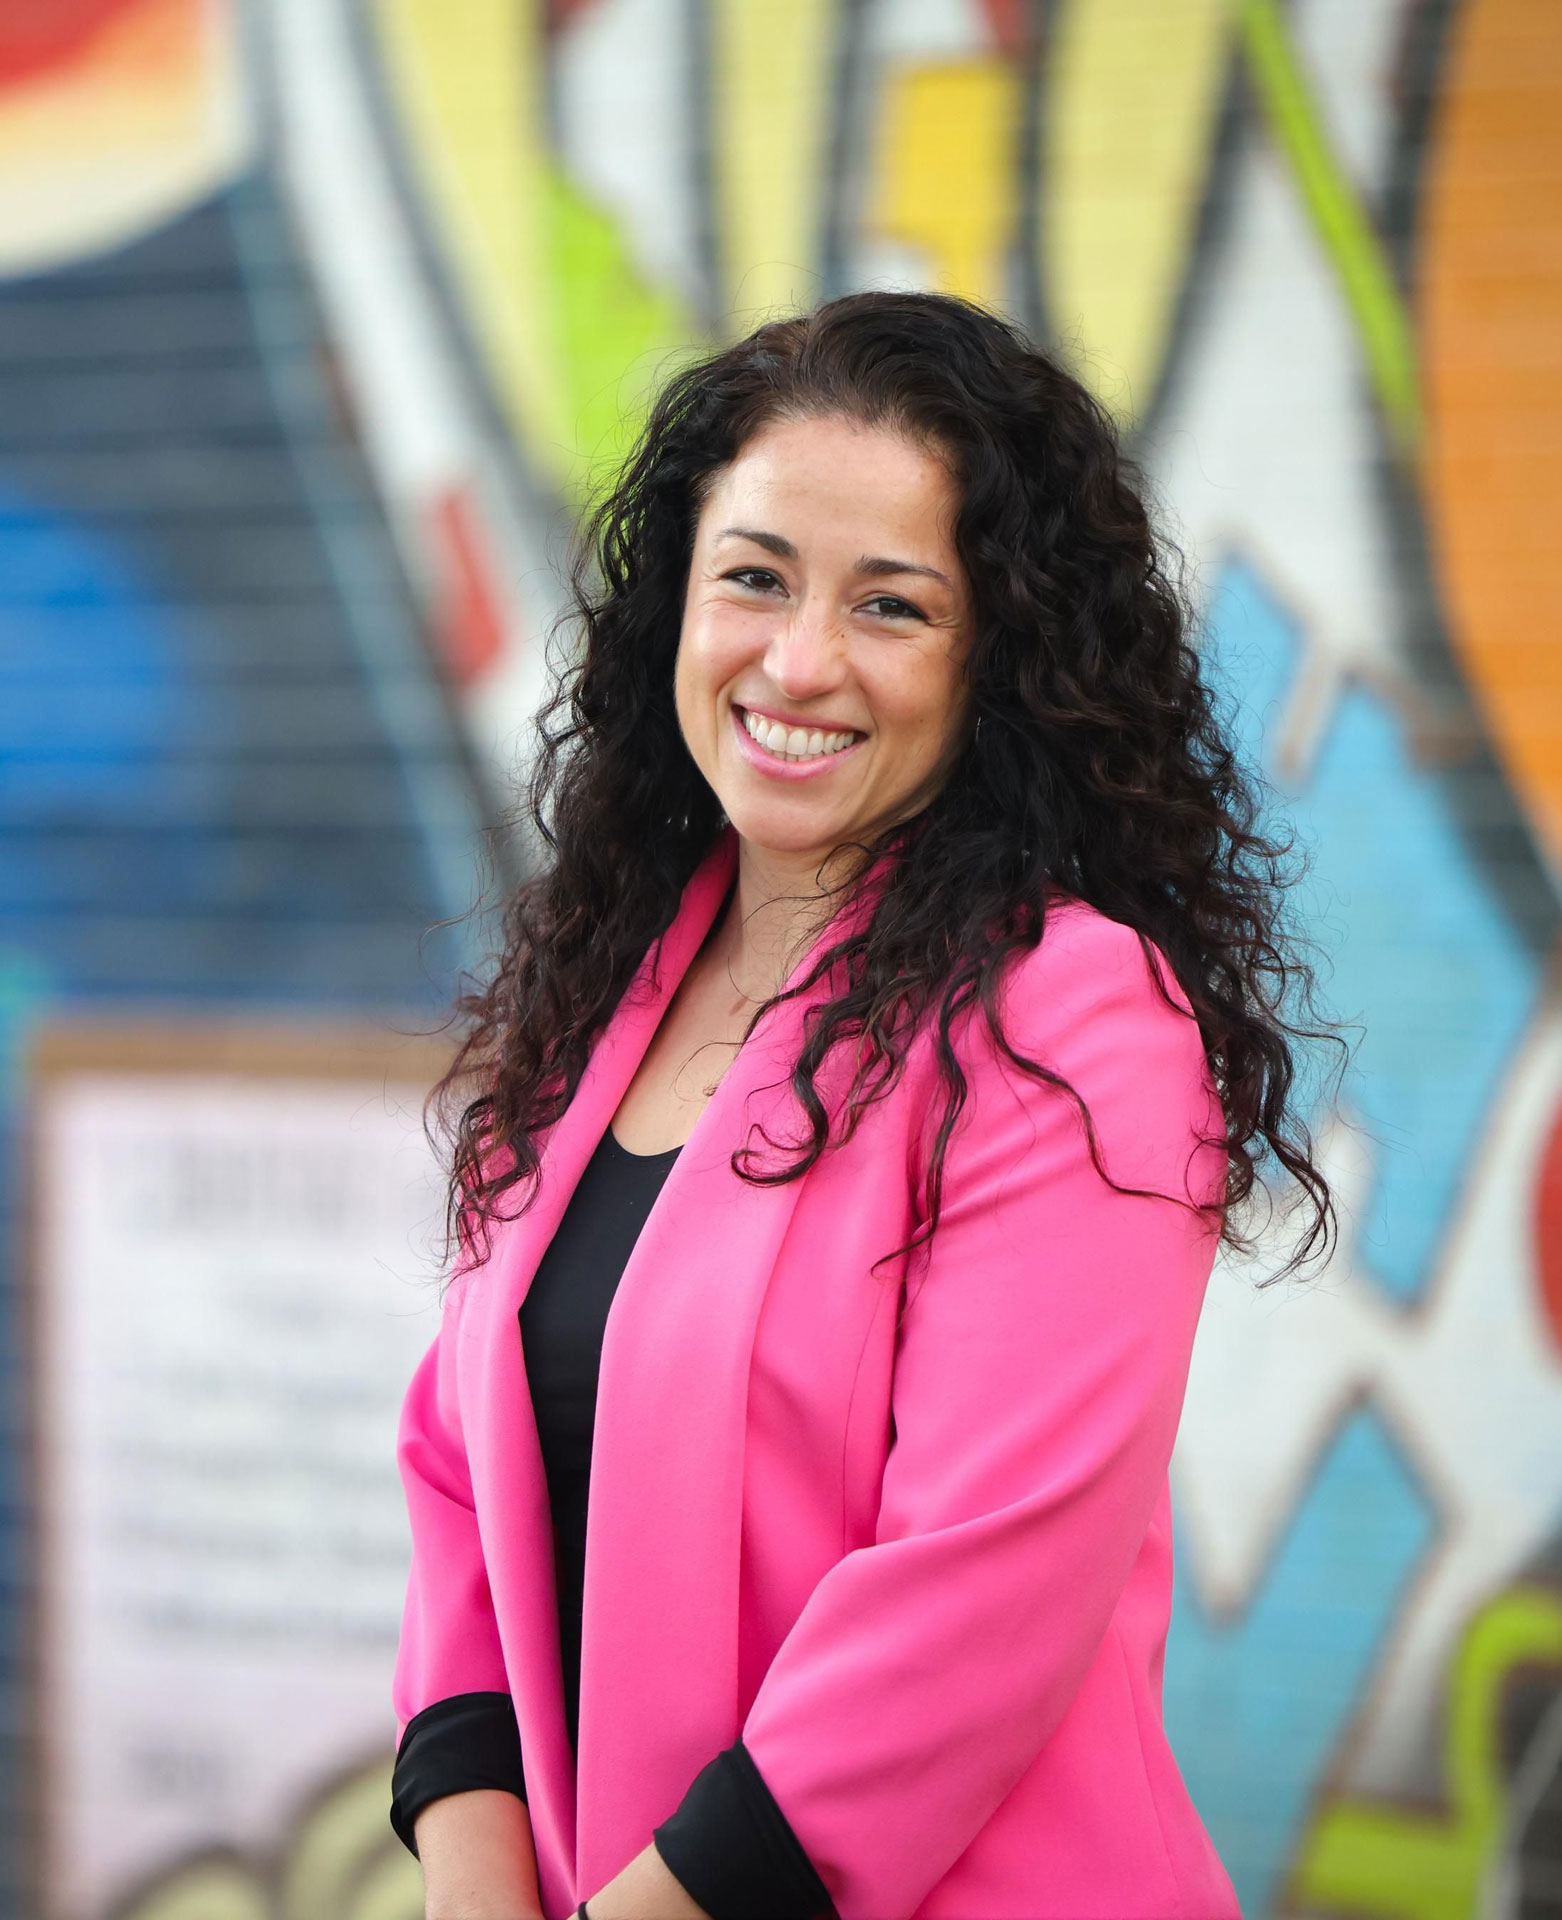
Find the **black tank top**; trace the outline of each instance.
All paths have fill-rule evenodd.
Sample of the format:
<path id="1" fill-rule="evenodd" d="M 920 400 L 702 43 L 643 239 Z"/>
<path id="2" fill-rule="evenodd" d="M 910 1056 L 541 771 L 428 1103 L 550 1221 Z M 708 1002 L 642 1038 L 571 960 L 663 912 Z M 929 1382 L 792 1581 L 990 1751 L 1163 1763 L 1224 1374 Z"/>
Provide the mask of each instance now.
<path id="1" fill-rule="evenodd" d="M 613 1296 L 644 1222 L 681 1148 L 643 1157 L 621 1147 L 609 1127 L 586 1167 L 538 1267 L 518 1317 L 553 1518 L 566 1720 L 572 1749 L 577 1747 L 587 1501 L 598 1378 L 605 1327 Z"/>

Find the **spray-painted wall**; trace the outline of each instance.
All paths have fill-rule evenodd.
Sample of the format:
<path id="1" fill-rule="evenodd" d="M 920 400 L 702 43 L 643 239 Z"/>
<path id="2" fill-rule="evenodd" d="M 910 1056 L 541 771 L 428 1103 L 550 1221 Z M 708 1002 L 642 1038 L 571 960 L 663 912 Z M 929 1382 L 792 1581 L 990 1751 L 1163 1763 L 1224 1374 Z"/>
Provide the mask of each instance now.
<path id="1" fill-rule="evenodd" d="M 1562 12 L 1549 0 L 537 0 L 533 0 L 45 0 L 0 19 L 0 823 L 0 984 L 13 1033 L 45 1002 L 94 995 L 429 1003 L 414 935 L 467 898 L 474 817 L 511 782 L 542 680 L 560 537 L 674 357 L 785 305 L 865 284 L 932 284 L 989 300 L 1059 345 L 1124 422 L 1196 571 L 1205 659 L 1312 865 L 1298 896 L 1335 1011 L 1360 1025 L 1340 1110 L 1312 1114 L 1346 1230 L 1321 1283 L 1254 1293 L 1278 1254 L 1216 1270 L 1175 1463 L 1180 1583 L 1165 1712 L 1187 1778 L 1249 1912 L 1452 1920 L 1562 1912 L 1562 985 L 1556 970 L 1562 817 Z M 28 1675 L 15 1638 L 26 1556 L 8 1550 L 4 1719 L 14 1757 Z"/>

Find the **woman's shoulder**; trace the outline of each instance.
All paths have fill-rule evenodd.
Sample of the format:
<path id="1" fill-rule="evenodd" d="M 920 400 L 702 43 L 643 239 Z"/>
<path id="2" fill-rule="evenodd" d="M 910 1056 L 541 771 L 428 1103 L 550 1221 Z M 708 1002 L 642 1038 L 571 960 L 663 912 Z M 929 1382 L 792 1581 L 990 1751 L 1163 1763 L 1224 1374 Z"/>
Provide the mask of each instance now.
<path id="1" fill-rule="evenodd" d="M 1093 1004 L 1147 1012 L 1154 1006 L 1196 1028 L 1191 1003 L 1166 952 L 1157 942 L 1077 895 L 1055 890 L 1047 896 L 1041 940 L 1017 956 L 1005 978 L 1005 1008 L 1054 1023 Z M 1156 979 L 1174 1004 L 1168 1007 Z"/>
<path id="2" fill-rule="evenodd" d="M 965 1085 L 962 1127 L 966 1154 L 1023 1152 L 1038 1173 L 1045 1163 L 1031 1153 L 1040 1128 L 1083 1103 L 1113 1176 L 1159 1192 L 1184 1191 L 1190 1156 L 1207 1133 L 1219 1137 L 1219 1098 L 1198 1020 L 1162 946 L 1078 896 L 1049 895 L 1040 941 L 1007 959 L 996 996 L 996 1034 L 977 998 L 967 1002 L 949 1029 L 949 1041 Z M 930 1035 L 919 1090 L 927 1116 L 939 1110 L 940 1067 L 936 1033 Z M 1222 1174 L 1212 1158 L 1197 1177 L 1210 1192 Z M 923 1118 L 924 1146 L 932 1122 Z"/>
<path id="3" fill-rule="evenodd" d="M 1014 1056 L 1041 1063 L 1084 1091 L 1122 1082 L 1127 1062 L 1133 1084 L 1146 1096 L 1154 1085 L 1201 1093 L 1210 1073 L 1201 1027 L 1163 947 L 1077 895 L 1050 892 L 1039 942 L 1007 956 L 993 996 L 996 1033 L 978 994 L 967 999 L 947 1026 L 948 1044 L 973 1093 L 984 1083 L 1024 1086 L 1032 1077 Z M 919 1036 L 919 1069 L 907 1097 L 927 1099 L 939 1077 L 939 1020 L 934 1020 Z"/>

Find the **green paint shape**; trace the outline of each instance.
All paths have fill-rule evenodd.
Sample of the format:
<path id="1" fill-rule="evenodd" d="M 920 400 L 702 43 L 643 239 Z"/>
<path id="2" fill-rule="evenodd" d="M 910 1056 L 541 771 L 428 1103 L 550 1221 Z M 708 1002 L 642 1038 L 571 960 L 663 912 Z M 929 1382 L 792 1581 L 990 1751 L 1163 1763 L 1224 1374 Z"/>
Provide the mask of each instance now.
<path id="1" fill-rule="evenodd" d="M 1379 1920 L 1474 1920 L 1480 1910 L 1483 1881 L 1502 1837 L 1506 1819 L 1505 1789 L 1497 1743 L 1501 1691 L 1507 1675 L 1521 1664 L 1562 1662 L 1562 1596 L 1541 1588 L 1520 1587 L 1507 1592 L 1477 1615 L 1466 1632 L 1450 1675 L 1450 1706 L 1445 1735 L 1445 1770 L 1451 1807 L 1446 1816 L 1430 1818 L 1375 1802 L 1344 1799 L 1325 1804 L 1297 1857 L 1288 1903 L 1313 1912 L 1337 1912 Z"/>

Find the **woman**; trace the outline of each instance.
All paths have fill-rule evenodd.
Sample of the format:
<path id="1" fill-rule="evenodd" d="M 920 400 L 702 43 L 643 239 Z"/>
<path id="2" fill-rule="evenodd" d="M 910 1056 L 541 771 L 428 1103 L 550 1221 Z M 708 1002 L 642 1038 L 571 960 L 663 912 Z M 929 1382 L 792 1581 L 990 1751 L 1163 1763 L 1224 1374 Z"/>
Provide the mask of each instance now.
<path id="1" fill-rule="evenodd" d="M 448 1088 L 479 1089 L 458 1117 L 451 1206 L 462 1254 L 435 1343 L 409 1389 L 400 1448 L 415 1550 L 394 1695 L 402 1728 L 392 1819 L 423 1860 L 430 1916 L 770 1917 L 1217 1920 L 1238 1910 L 1163 1736 L 1158 1688 L 1172 1571 L 1167 1471 L 1203 1289 L 1263 1140 L 1315 1206 L 1311 1244 L 1330 1222 L 1329 1193 L 1290 1114 L 1274 855 L 1217 724 L 1127 462 L 1090 395 L 1014 329 L 973 305 L 929 294 L 862 293 L 769 326 L 671 380 L 576 561 L 585 650 L 547 708 L 530 802 L 547 858 L 510 907 L 505 951 Z"/>

